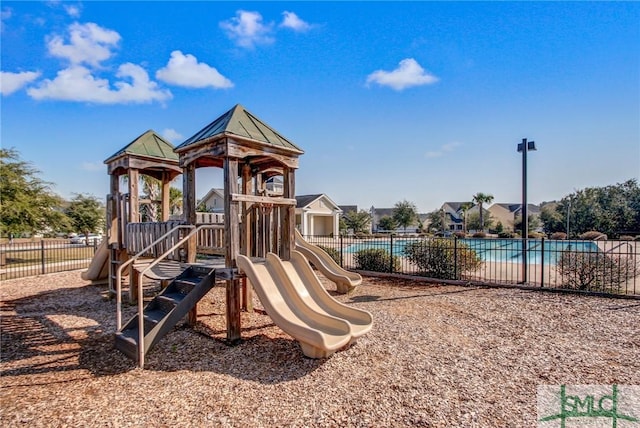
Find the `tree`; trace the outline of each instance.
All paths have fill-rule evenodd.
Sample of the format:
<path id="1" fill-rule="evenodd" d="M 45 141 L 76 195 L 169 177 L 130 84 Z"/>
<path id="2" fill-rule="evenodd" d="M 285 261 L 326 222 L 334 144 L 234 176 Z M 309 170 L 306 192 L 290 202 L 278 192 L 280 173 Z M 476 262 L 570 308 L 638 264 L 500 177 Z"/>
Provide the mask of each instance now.
<path id="1" fill-rule="evenodd" d="M 403 227 L 405 232 L 407 227 L 411 225 L 416 223 L 418 219 L 417 209 L 414 203 L 404 200 L 395 204 L 392 217 L 398 225 Z"/>
<path id="2" fill-rule="evenodd" d="M 81 194 L 77 194 L 66 209 L 65 212 L 70 219 L 74 229 L 84 234 L 85 236 L 102 228 L 104 224 L 105 214 L 104 208 L 100 201 L 95 197 Z"/>
<path id="3" fill-rule="evenodd" d="M 11 149 L 0 149 L 0 219 L 1 233 L 5 235 L 31 234 L 48 230 L 66 230 L 69 225 L 68 221 L 61 210 L 63 200 L 51 190 L 51 184 L 38 178 L 39 171 L 29 163 L 20 159 L 19 153 L 12 147 Z"/>
<path id="4" fill-rule="evenodd" d="M 371 217 L 369 213 L 363 209 L 359 211 L 351 211 L 346 214 L 342 216 L 347 229 L 352 229 L 354 233 L 367 233 L 369 230 L 369 226 L 371 221 Z"/>
<path id="5" fill-rule="evenodd" d="M 158 202 L 161 190 L 161 181 L 148 175 L 140 175 L 140 181 L 142 185 L 142 190 L 144 194 L 144 198 L 149 200 L 149 202 L 144 204 L 141 208 L 141 213 L 144 221 L 157 222 L 159 217 L 159 209 Z"/>
<path id="6" fill-rule="evenodd" d="M 561 213 L 557 209 L 558 203 L 550 203 L 543 206 L 540 213 L 540 220 L 542 224 L 543 229 L 546 234 L 552 234 L 556 232 L 564 232 L 566 227 L 566 223 Z"/>
<path id="7" fill-rule="evenodd" d="M 379 220 L 378 224 L 378 228 L 381 230 L 388 231 L 394 231 L 398 226 L 396 222 L 393 217 L 389 216 L 384 216 Z"/>
<path id="8" fill-rule="evenodd" d="M 460 205 L 460 211 L 462 211 L 463 223 L 463 231 L 466 235 L 467 229 L 467 213 L 469 209 L 473 207 L 473 203 L 471 202 L 465 202 Z"/>
<path id="9" fill-rule="evenodd" d="M 169 199 L 170 199 L 169 203 L 170 215 L 177 215 L 182 213 L 183 207 L 183 192 L 179 189 L 174 187 L 170 187 L 169 192 Z"/>
<path id="10" fill-rule="evenodd" d="M 443 214 L 442 210 L 435 210 L 427 214 L 427 218 L 429 226 L 428 227 L 428 231 L 433 232 L 441 232 L 444 228 L 444 223 Z"/>
<path id="11" fill-rule="evenodd" d="M 602 232 L 610 237 L 625 233 L 640 233 L 640 188 L 636 179 L 632 179 L 623 183 L 597 188 L 586 188 L 564 197 L 555 207 L 555 221 L 550 228 L 552 232 L 565 231 L 567 223 L 567 215 L 570 223 L 568 235 L 575 236 L 591 230 Z M 546 220 L 545 230 L 548 226 Z"/>
<path id="12" fill-rule="evenodd" d="M 480 192 L 472 196 L 473 203 L 474 201 L 479 207 L 479 222 L 481 226 L 481 231 L 484 231 L 484 227 L 485 223 L 484 221 L 483 204 L 487 203 L 487 204 L 492 202 L 494 198 L 493 195 L 482 193 Z"/>

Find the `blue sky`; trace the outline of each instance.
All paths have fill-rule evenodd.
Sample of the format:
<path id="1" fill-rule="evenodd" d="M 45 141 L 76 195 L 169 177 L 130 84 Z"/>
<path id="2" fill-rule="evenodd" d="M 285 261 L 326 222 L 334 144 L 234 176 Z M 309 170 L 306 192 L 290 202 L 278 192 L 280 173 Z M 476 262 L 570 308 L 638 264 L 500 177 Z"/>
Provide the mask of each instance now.
<path id="1" fill-rule="evenodd" d="M 69 2 L 20 2 L 2 1 L 1 147 L 15 147 L 24 159 L 32 162 L 60 195 L 91 194 L 103 198 L 109 187 L 104 160 L 149 128 L 178 145 L 238 102 L 306 151 L 296 175 L 296 194 L 325 193 L 338 204 L 357 204 L 360 208 L 391 207 L 400 200 L 412 201 L 422 213 L 433 210 L 446 201 L 467 201 L 477 192 L 491 193 L 497 202 L 521 201 L 521 156 L 515 150 L 522 138 L 535 139 L 538 151 L 529 153 L 529 202 L 556 200 L 580 188 L 613 184 L 640 176 L 640 4 L 632 2 Z M 201 170 L 197 176 L 198 197 L 222 183 L 220 170 Z"/>

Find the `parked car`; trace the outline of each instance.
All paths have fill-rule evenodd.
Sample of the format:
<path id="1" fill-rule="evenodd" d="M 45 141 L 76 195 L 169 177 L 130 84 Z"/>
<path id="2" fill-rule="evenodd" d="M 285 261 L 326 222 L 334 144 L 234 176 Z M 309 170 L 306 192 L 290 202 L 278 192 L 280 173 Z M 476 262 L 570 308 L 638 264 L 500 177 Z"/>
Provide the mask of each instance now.
<path id="1" fill-rule="evenodd" d="M 70 239 L 70 243 L 73 244 L 84 244 L 88 246 L 91 245 L 95 245 L 99 244 L 102 240 L 102 236 L 95 234 L 90 234 L 86 236 L 84 235 L 78 235 Z"/>

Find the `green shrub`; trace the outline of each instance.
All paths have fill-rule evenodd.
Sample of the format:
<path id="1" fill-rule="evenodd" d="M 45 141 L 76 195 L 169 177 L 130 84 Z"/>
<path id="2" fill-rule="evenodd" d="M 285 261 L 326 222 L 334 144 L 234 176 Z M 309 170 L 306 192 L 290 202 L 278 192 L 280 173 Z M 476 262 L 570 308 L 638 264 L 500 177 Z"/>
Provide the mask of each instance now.
<path id="1" fill-rule="evenodd" d="M 401 266 L 399 258 L 396 256 L 393 257 L 393 266 L 391 266 L 391 256 L 388 251 L 381 249 L 364 249 L 355 253 L 354 258 L 356 269 L 360 270 L 390 273 L 400 271 Z"/>
<path id="2" fill-rule="evenodd" d="M 465 244 L 458 242 L 456 252 L 455 241 L 447 239 L 437 239 L 409 243 L 405 246 L 404 253 L 408 260 L 417 266 L 419 275 L 433 278 L 446 279 L 459 279 L 461 275 L 476 270 L 482 263 L 478 255 Z"/>
<path id="3" fill-rule="evenodd" d="M 567 234 L 563 232 L 555 232 L 551 234 L 550 239 L 555 240 L 566 240 L 567 238 Z"/>
<path id="4" fill-rule="evenodd" d="M 324 251 L 338 264 L 340 264 L 340 254 L 338 250 L 334 248 L 320 245 L 317 246 Z"/>
<path id="5" fill-rule="evenodd" d="M 624 283 L 637 275 L 639 266 L 630 258 L 622 255 L 609 255 L 599 252 L 582 253 L 570 251 L 564 251 L 559 260 L 557 266 L 559 272 L 562 277 L 564 287 L 570 289 L 609 292 L 620 292 Z"/>
<path id="6" fill-rule="evenodd" d="M 587 231 L 579 236 L 580 239 L 585 240 L 597 240 L 606 239 L 606 235 L 601 232 L 595 231 Z"/>

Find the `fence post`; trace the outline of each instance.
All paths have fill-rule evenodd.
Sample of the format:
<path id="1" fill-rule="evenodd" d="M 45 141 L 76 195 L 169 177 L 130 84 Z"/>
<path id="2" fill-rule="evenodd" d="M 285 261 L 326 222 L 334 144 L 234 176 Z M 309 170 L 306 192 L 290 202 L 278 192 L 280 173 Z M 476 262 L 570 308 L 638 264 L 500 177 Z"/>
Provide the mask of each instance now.
<path id="1" fill-rule="evenodd" d="M 344 268 L 343 251 L 343 236 L 344 235 L 340 234 L 339 242 L 340 248 L 340 266 Z"/>
<path id="2" fill-rule="evenodd" d="M 544 266 L 545 258 L 545 253 L 544 249 L 545 241 L 544 236 L 541 240 L 541 280 L 540 287 L 544 289 L 544 280 L 545 264 Z"/>
<path id="3" fill-rule="evenodd" d="M 454 235 L 454 278 L 452 279 L 458 280 L 458 253 L 457 247 L 458 245 L 458 237 Z"/>
<path id="4" fill-rule="evenodd" d="M 41 273 L 44 274 L 45 274 L 46 265 L 45 264 L 45 245 L 44 240 L 41 240 L 41 249 L 40 253 L 41 257 Z"/>
<path id="5" fill-rule="evenodd" d="M 394 233 L 390 234 L 390 260 L 389 273 L 393 273 L 393 265 L 394 267 L 393 258 L 394 257 L 393 250 L 393 234 Z"/>

